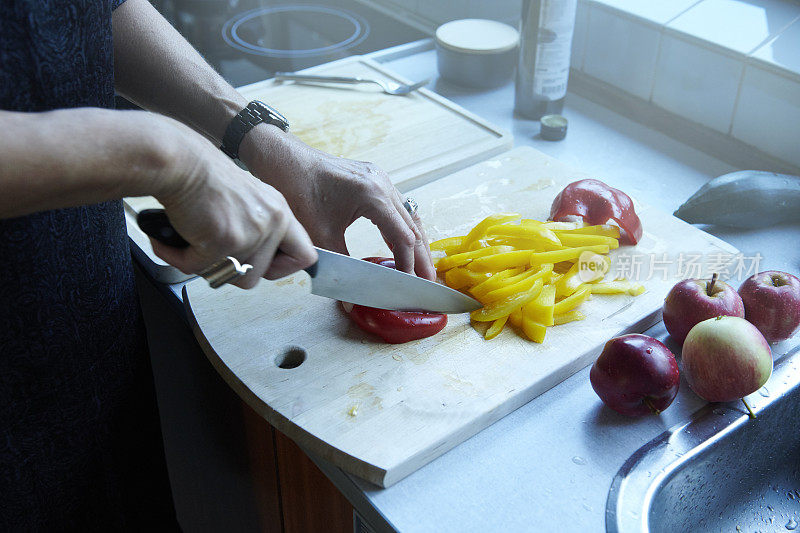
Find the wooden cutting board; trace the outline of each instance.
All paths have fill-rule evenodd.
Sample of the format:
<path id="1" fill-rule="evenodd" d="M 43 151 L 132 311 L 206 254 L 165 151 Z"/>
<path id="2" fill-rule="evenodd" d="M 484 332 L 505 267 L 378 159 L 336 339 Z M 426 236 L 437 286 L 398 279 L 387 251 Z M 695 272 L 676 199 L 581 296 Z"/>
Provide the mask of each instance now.
<path id="1" fill-rule="evenodd" d="M 385 95 L 375 84 L 343 85 L 278 82 L 271 79 L 238 88 L 248 100 L 259 99 L 279 109 L 292 125 L 290 131 L 311 146 L 335 155 L 375 163 L 388 173 L 393 183 L 403 192 L 511 148 L 513 139 L 510 134 L 450 101 L 424 88 L 406 96 Z M 356 76 L 402 83 L 409 81 L 364 57 L 354 56 L 303 71 L 308 73 L 338 76 Z"/>
<path id="2" fill-rule="evenodd" d="M 214 292 L 200 279 L 184 288 L 184 299 L 194 331 L 209 358 L 227 382 L 261 415 L 303 446 L 349 472 L 381 486 L 389 486 L 592 362 L 608 339 L 624 332 L 642 331 L 659 320 L 663 298 L 676 280 L 675 264 L 662 276 L 663 254 L 676 260 L 679 253 L 726 254 L 737 252 L 731 246 L 661 211 L 639 203 L 636 208 L 644 224 L 644 235 L 639 245 L 613 251 L 622 265 L 626 256 L 640 258 L 643 279 L 648 275 L 650 253 L 659 260 L 655 276 L 643 282 L 648 290 L 640 296 L 595 296 L 581 307 L 588 319 L 550 328 L 544 344 L 534 344 L 508 329 L 489 342 L 470 326 L 468 315 L 450 315 L 447 327 L 435 337 L 400 345 L 386 345 L 366 335 L 351 324 L 334 301 L 309 294 L 310 281 L 303 272 L 276 282 L 262 281 L 254 290 L 244 291 L 228 286 Z M 488 213 L 516 211 L 530 218 L 546 219 L 553 198 L 567 182 L 586 176 L 527 146 L 505 153 L 413 191 L 431 239 L 462 234 Z M 347 235 L 351 253 L 356 256 L 389 254 L 375 229 L 361 220 Z M 306 359 L 294 369 L 279 368 L 275 363 L 300 354 Z"/>

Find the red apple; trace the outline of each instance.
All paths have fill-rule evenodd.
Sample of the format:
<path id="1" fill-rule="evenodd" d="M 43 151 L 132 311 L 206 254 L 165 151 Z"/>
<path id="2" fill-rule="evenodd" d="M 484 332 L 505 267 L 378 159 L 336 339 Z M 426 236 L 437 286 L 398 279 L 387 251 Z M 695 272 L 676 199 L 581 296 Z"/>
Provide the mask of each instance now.
<path id="1" fill-rule="evenodd" d="M 688 334 L 682 349 L 683 372 L 688 384 L 697 395 L 710 402 L 721 402 L 737 400 L 761 388 L 770 377 L 773 366 L 772 354 L 769 345 L 757 328 L 743 318 L 723 316 L 699 322 Z"/>
<path id="2" fill-rule="evenodd" d="M 744 303 L 745 311 L 745 318 L 759 329 L 768 342 L 776 342 L 790 338 L 800 325 L 800 279 L 791 274 L 773 270 L 756 274 L 747 279 L 739 288 L 739 295 Z"/>
<path id="3" fill-rule="evenodd" d="M 676 284 L 670 291 L 665 299 L 663 310 L 663 319 L 667 330 L 671 336 L 679 345 L 683 344 L 687 334 L 695 324 L 707 319 L 722 315 L 744 317 L 745 313 L 744 305 L 740 296 L 730 285 L 718 279 L 715 273 L 710 281 L 699 279 L 686 279 Z"/>
<path id="4" fill-rule="evenodd" d="M 649 336 L 638 334 L 631 334 L 613 338 L 607 342 L 601 354 L 590 370 L 590 380 L 594 390 L 607 406 L 620 413 L 630 416 L 638 416 L 650 413 L 658 414 L 669 406 L 677 395 L 679 384 L 679 369 L 674 356 L 664 344 Z"/>

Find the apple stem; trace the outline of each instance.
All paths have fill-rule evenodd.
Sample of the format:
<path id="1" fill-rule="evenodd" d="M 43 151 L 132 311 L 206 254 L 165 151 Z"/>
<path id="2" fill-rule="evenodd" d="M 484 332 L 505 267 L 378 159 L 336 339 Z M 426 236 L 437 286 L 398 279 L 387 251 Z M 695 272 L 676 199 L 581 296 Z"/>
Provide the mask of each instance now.
<path id="1" fill-rule="evenodd" d="M 748 412 L 751 419 L 755 419 L 756 417 L 755 413 L 753 411 L 747 402 L 743 397 L 741 400 L 745 406 Z"/>
<path id="2" fill-rule="evenodd" d="M 644 402 L 649 408 L 653 414 L 658 415 L 659 415 L 661 411 L 655 407 L 655 406 L 650 398 L 646 398 L 645 397 Z"/>
<path id="3" fill-rule="evenodd" d="M 718 278 L 718 272 L 717 274 L 716 272 L 712 274 L 712 277 L 710 282 L 707 286 L 707 293 L 710 297 L 712 295 L 712 291 L 716 282 Z"/>

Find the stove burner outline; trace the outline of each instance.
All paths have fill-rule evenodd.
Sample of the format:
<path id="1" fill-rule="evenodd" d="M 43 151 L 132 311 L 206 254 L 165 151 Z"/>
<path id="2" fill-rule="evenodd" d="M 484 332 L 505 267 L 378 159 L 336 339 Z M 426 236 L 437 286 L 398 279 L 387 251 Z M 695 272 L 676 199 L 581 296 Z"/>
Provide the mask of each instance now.
<path id="1" fill-rule="evenodd" d="M 249 53 L 265 56 L 280 58 L 292 58 L 311 57 L 341 50 L 358 45 L 366 39 L 370 32 L 370 24 L 361 16 L 343 9 L 335 9 L 320 5 L 280 5 L 276 6 L 257 8 L 240 14 L 225 23 L 222 30 L 223 38 L 230 46 Z M 293 50 L 266 48 L 249 43 L 241 38 L 238 33 L 239 27 L 243 24 L 257 17 L 270 14 L 297 11 L 304 12 L 313 12 L 334 15 L 353 23 L 354 29 L 353 34 L 343 41 L 327 46 L 313 49 Z"/>

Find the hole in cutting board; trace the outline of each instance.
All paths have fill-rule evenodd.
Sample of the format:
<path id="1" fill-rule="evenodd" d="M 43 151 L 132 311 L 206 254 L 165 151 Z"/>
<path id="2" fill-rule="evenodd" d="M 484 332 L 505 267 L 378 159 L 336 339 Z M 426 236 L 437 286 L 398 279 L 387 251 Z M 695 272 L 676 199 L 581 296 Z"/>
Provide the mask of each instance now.
<path id="1" fill-rule="evenodd" d="M 291 369 L 299 367 L 307 358 L 307 353 L 303 348 L 295 346 L 287 348 L 284 352 L 275 357 L 275 362 L 276 366 L 283 369 Z"/>

